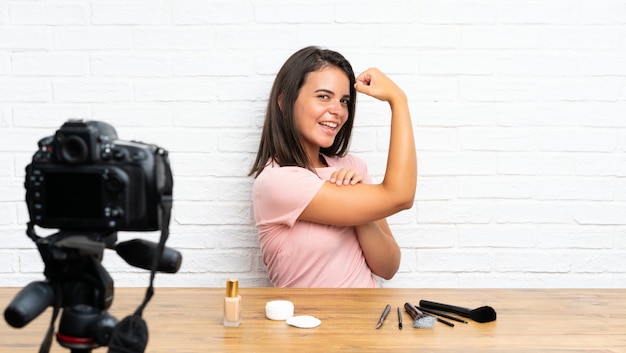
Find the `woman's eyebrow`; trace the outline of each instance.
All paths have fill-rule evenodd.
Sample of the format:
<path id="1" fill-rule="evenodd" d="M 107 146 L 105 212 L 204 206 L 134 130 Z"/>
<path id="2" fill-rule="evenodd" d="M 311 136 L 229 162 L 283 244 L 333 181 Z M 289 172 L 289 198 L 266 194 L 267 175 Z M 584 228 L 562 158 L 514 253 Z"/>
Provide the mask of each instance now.
<path id="1" fill-rule="evenodd" d="M 335 95 L 335 91 L 334 93 L 333 91 L 328 89 L 325 89 L 321 88 L 323 89 L 319 89 L 313 92 L 318 93 L 327 93 L 331 95 Z M 350 94 L 345 94 L 341 97 L 344 99 L 348 99 L 350 98 Z"/>
<path id="2" fill-rule="evenodd" d="M 327 93 L 332 95 L 336 94 L 332 91 L 327 89 L 318 89 L 314 92 L 317 93 Z"/>

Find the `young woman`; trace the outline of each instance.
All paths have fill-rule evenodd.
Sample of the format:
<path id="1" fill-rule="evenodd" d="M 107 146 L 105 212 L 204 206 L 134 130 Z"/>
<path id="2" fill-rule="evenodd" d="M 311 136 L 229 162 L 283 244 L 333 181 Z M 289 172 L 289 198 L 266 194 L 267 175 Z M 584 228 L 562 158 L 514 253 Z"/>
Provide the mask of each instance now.
<path id="1" fill-rule="evenodd" d="M 375 276 L 390 280 L 397 272 L 400 262 L 400 251 L 385 218 L 402 210 L 412 207 L 416 190 L 417 166 L 412 126 L 406 95 L 394 82 L 377 69 L 368 69 L 356 78 L 348 61 L 340 53 L 316 47 L 307 47 L 296 52 L 287 60 L 277 75 L 270 96 L 258 153 L 250 174 L 255 176 L 252 195 L 260 245 L 270 281 L 277 287 L 378 287 Z M 357 91 L 388 103 L 391 109 L 391 134 L 386 171 L 382 184 L 372 184 L 364 161 L 348 153 L 354 118 Z"/>

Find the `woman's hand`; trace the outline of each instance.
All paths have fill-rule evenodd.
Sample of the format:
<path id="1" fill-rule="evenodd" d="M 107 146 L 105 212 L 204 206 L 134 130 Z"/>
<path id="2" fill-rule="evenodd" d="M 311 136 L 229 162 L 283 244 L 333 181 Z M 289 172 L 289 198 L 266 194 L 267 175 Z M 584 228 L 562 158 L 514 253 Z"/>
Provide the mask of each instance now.
<path id="1" fill-rule="evenodd" d="M 354 185 L 359 183 L 363 181 L 363 176 L 357 174 L 354 170 L 350 169 L 345 169 L 343 168 L 338 171 L 333 172 L 330 177 L 329 182 L 333 183 L 337 185 Z"/>
<path id="2" fill-rule="evenodd" d="M 370 68 L 365 71 L 356 77 L 355 88 L 358 92 L 371 96 L 377 99 L 391 103 L 400 103 L 407 100 L 405 92 L 389 78 L 377 68 Z"/>

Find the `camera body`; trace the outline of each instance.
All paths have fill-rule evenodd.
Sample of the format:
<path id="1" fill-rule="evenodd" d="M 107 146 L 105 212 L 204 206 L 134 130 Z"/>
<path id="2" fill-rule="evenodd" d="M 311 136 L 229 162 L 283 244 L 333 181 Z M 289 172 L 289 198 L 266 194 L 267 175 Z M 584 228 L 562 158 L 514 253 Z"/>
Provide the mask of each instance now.
<path id="1" fill-rule="evenodd" d="M 40 227 L 79 231 L 99 231 L 112 232 L 121 230 L 134 231 L 160 230 L 160 215 L 159 204 L 162 195 L 171 195 L 171 183 L 165 180 L 172 177 L 166 152 L 157 146 L 138 142 L 118 140 L 115 129 L 109 124 L 97 121 L 68 120 L 54 135 L 39 140 L 39 148 L 26 168 L 26 200 L 31 221 Z"/>

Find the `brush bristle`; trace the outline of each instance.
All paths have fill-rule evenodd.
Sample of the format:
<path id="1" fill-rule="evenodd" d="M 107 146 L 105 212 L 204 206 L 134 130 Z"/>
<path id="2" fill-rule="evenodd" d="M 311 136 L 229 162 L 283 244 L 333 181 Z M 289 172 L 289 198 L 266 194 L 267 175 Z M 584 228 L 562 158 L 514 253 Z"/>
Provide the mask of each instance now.
<path id="1" fill-rule="evenodd" d="M 476 321 L 480 323 L 484 323 L 494 321 L 496 320 L 496 314 L 495 310 L 491 307 L 487 306 L 484 306 L 479 308 L 472 310 L 470 317 L 475 321 Z"/>
<path id="2" fill-rule="evenodd" d="M 427 315 L 421 315 L 421 316 L 415 319 L 413 323 L 413 327 L 416 328 L 431 328 L 435 326 L 436 321 L 435 317 Z"/>

